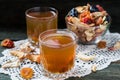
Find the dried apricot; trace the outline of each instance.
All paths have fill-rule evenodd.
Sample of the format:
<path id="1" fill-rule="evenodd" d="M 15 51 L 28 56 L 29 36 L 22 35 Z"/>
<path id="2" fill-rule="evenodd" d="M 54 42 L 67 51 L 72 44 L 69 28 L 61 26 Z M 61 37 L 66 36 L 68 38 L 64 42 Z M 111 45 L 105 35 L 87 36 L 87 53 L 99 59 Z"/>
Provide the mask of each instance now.
<path id="1" fill-rule="evenodd" d="M 29 79 L 33 77 L 33 73 L 34 73 L 33 69 L 28 67 L 24 67 L 26 68 L 22 68 L 20 71 L 20 75 L 25 79 Z"/>

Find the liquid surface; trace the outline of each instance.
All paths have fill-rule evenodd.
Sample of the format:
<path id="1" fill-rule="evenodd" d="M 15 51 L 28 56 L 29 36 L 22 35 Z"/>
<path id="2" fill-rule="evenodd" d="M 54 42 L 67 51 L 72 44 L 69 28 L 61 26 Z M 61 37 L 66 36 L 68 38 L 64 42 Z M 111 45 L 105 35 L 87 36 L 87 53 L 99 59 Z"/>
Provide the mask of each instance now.
<path id="1" fill-rule="evenodd" d="M 51 11 L 46 11 L 48 12 L 32 12 L 28 14 L 29 16 L 37 18 L 47 18 L 54 17 L 56 14 L 55 13 Z"/>
<path id="2" fill-rule="evenodd" d="M 48 36 L 48 37 L 44 39 L 45 44 L 41 44 L 41 49 L 42 63 L 45 69 L 48 71 L 55 73 L 61 73 L 65 72 L 69 70 L 73 67 L 74 63 L 75 53 L 76 48 L 76 44 L 74 43 L 72 38 L 68 36 L 58 35 L 52 35 Z M 70 45 L 65 45 L 68 44 Z M 69 44 L 70 43 L 72 44 Z"/>
<path id="3" fill-rule="evenodd" d="M 44 43 L 48 45 L 49 46 L 53 46 L 54 48 L 67 46 L 68 45 L 72 42 L 73 42 L 73 39 L 71 37 L 64 35 L 58 35 L 60 34 L 56 35 L 52 34 L 53 35 L 46 36 L 48 37 L 44 39 Z"/>

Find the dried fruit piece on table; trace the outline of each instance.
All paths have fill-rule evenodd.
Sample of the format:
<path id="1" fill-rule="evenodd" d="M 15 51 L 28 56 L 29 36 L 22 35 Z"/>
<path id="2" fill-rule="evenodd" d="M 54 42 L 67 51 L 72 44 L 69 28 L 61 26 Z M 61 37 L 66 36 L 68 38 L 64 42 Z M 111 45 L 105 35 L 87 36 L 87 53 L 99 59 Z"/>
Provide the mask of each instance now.
<path id="1" fill-rule="evenodd" d="M 91 68 L 93 72 L 96 72 L 97 66 L 96 65 L 92 65 L 92 67 Z"/>
<path id="2" fill-rule="evenodd" d="M 40 54 L 28 54 L 27 53 L 26 58 L 34 62 L 40 63 L 41 59 L 40 61 Z"/>
<path id="3" fill-rule="evenodd" d="M 19 67 L 20 65 L 20 60 L 16 60 L 14 61 L 10 61 L 2 65 L 2 68 L 8 68 Z"/>
<path id="4" fill-rule="evenodd" d="M 35 50 L 33 49 L 29 46 L 28 46 L 21 48 L 20 52 L 21 51 L 27 53 L 33 52 Z"/>
<path id="5" fill-rule="evenodd" d="M 26 67 L 24 69 L 23 67 L 20 71 L 21 78 L 22 77 L 25 79 L 29 79 L 33 77 L 34 72 L 32 68 Z"/>
<path id="6" fill-rule="evenodd" d="M 20 60 L 24 59 L 27 53 L 25 53 L 21 51 L 17 50 L 12 50 L 14 51 L 10 51 L 11 55 L 18 57 Z"/>
<path id="7" fill-rule="evenodd" d="M 25 43 L 21 45 L 20 46 L 20 51 L 27 53 L 30 53 L 34 51 L 35 49 L 30 47 L 30 43 L 28 42 L 26 43 Z"/>
<path id="8" fill-rule="evenodd" d="M 101 49 L 106 48 L 106 43 L 107 45 L 106 41 L 102 41 L 104 40 L 100 41 L 97 43 L 97 47 Z"/>
<path id="9" fill-rule="evenodd" d="M 111 51 L 120 49 L 120 41 L 117 41 L 114 45 L 114 46 L 108 48 L 110 51 L 111 49 Z"/>
<path id="10" fill-rule="evenodd" d="M 120 49 L 120 41 L 117 41 L 114 46 L 115 49 Z"/>
<path id="11" fill-rule="evenodd" d="M 14 42 L 12 40 L 8 39 L 4 39 L 1 43 L 1 46 L 9 48 L 13 48 L 14 46 Z"/>
<path id="12" fill-rule="evenodd" d="M 95 55 L 91 55 L 89 56 L 79 53 L 77 56 L 78 58 L 84 61 L 89 61 L 94 60 L 96 56 Z"/>

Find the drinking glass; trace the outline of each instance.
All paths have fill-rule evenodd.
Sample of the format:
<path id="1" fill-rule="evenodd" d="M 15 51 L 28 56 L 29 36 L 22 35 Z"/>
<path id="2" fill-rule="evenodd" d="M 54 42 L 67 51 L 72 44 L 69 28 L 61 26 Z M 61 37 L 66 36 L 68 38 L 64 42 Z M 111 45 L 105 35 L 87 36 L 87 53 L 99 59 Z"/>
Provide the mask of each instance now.
<path id="1" fill-rule="evenodd" d="M 38 38 L 40 33 L 46 30 L 51 29 L 57 29 L 57 22 L 58 12 L 55 8 L 49 7 L 35 7 L 31 8 L 27 10 L 26 11 L 25 13 L 26 17 L 27 31 L 28 40 L 32 43 L 34 44 L 38 44 Z"/>
<path id="2" fill-rule="evenodd" d="M 52 30 L 48 30 L 41 33 L 39 37 L 40 54 L 41 56 L 41 62 L 44 68 L 44 70 L 45 70 L 51 73 L 63 73 L 71 69 L 74 65 L 75 56 L 76 52 L 76 48 L 77 36 L 72 32 L 67 30 L 61 29 L 50 29 Z"/>

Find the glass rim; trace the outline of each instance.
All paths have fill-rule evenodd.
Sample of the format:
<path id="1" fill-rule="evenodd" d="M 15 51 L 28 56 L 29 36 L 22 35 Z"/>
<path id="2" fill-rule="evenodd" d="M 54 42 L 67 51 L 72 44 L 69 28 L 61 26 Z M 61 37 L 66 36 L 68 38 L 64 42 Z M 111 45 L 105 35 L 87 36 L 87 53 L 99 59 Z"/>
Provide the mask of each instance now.
<path id="1" fill-rule="evenodd" d="M 69 33 L 67 34 L 66 35 L 72 38 L 73 40 L 74 41 L 64 44 L 62 44 L 63 47 L 68 46 L 74 43 L 77 43 L 78 39 L 78 36 L 74 33 L 71 31 L 67 29 L 49 29 L 51 30 L 47 30 L 39 34 L 39 46 L 41 44 L 53 46 L 57 46 L 56 45 L 47 43 L 44 42 L 40 37 L 46 33 L 46 32 L 53 31 L 60 31 L 60 32 L 60 34 L 62 34 Z M 63 32 L 65 33 L 61 33 L 61 32 Z M 71 34 L 73 35 L 70 35 Z M 45 34 L 45 36 L 46 36 L 46 35 Z"/>
<path id="2" fill-rule="evenodd" d="M 36 7 L 32 7 L 26 10 L 25 13 L 26 16 L 34 19 L 45 19 L 52 18 L 58 15 L 58 10 L 56 8 L 47 6 L 43 6 L 43 7 L 38 6 Z M 50 10 L 54 12 L 54 16 L 49 17 L 45 18 L 47 17 L 41 18 L 35 17 L 28 14 L 29 11 L 33 9 L 34 10 L 36 8 L 38 8 L 38 11 L 35 12 L 39 12 L 41 8 L 43 9 L 47 8 L 46 9 L 52 9 Z M 46 11 L 47 11 L 48 10 L 46 10 Z M 33 10 L 33 12 L 34 12 L 34 11 Z"/>

